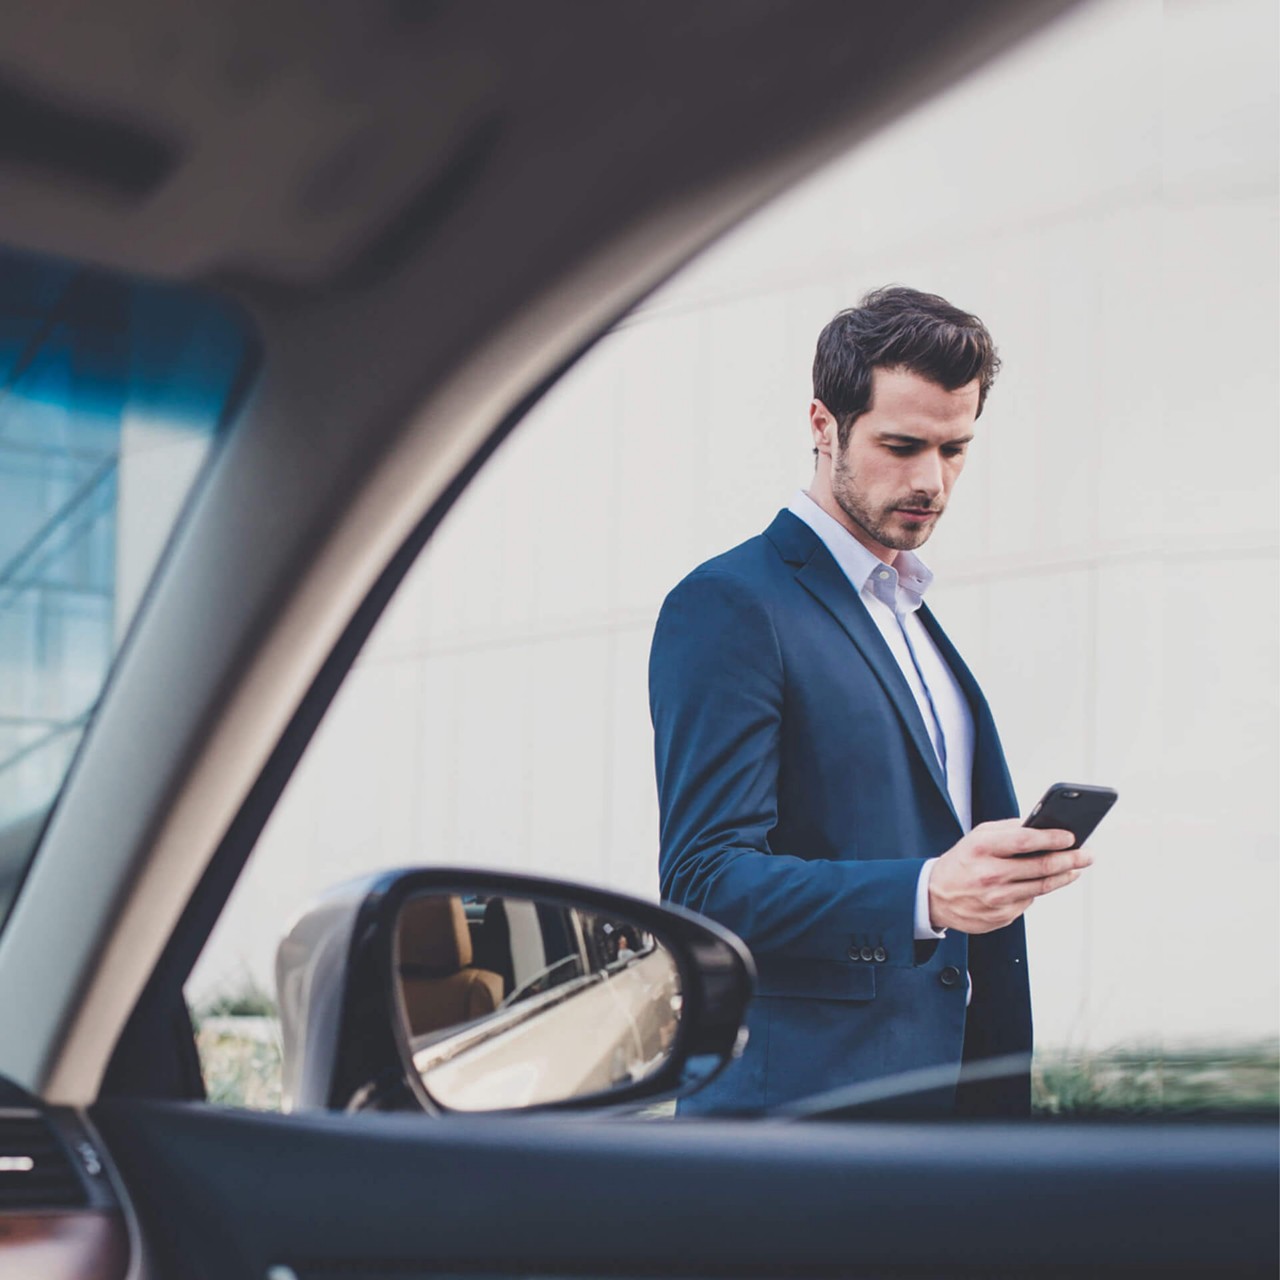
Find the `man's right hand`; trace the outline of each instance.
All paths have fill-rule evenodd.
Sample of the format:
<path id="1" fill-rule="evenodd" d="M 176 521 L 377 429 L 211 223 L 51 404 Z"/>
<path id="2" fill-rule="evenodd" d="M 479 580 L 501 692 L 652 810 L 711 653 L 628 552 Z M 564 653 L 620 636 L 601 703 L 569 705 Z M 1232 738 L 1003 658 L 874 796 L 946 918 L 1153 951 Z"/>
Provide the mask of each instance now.
<path id="1" fill-rule="evenodd" d="M 1023 914 L 1036 898 L 1074 882 L 1093 859 L 1084 849 L 1070 849 L 1076 838 L 1065 830 L 1026 828 L 1018 818 L 980 824 L 937 860 L 931 868 L 929 883 L 929 908 L 932 926 L 938 930 L 953 928 L 972 934 L 982 934 L 1004 927 Z M 1019 854 L 1035 854 L 1040 856 L 1021 858 Z"/>

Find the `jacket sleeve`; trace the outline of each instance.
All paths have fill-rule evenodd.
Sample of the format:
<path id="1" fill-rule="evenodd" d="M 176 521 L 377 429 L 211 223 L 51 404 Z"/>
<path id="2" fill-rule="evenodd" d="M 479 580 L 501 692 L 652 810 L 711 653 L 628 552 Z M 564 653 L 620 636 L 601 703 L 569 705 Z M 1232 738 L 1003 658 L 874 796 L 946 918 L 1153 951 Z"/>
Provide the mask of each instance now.
<path id="1" fill-rule="evenodd" d="M 807 959 L 844 960 L 851 943 L 871 938 L 883 943 L 891 966 L 914 964 L 914 901 L 924 857 L 853 860 L 806 859 L 770 845 L 778 819 L 778 789 L 783 717 L 786 713 L 786 675 L 777 632 L 768 607 L 750 583 L 724 571 L 704 568 L 687 577 L 666 599 L 657 624 L 650 659 L 650 694 L 660 815 L 660 881 L 663 898 L 706 914 L 736 932 L 755 952 Z"/>

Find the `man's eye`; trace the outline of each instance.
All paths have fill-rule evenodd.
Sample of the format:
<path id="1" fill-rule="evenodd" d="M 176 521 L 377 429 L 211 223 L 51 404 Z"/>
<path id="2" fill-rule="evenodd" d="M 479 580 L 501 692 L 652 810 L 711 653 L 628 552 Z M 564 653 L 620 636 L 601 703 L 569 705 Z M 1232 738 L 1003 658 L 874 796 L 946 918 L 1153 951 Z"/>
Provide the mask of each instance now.
<path id="1" fill-rule="evenodd" d="M 891 446 L 886 446 L 891 453 L 896 456 L 910 456 L 915 450 L 914 446 L 906 445 Z"/>
<path id="2" fill-rule="evenodd" d="M 946 447 L 941 451 L 947 457 L 959 457 L 963 456 L 965 451 L 963 447 Z"/>

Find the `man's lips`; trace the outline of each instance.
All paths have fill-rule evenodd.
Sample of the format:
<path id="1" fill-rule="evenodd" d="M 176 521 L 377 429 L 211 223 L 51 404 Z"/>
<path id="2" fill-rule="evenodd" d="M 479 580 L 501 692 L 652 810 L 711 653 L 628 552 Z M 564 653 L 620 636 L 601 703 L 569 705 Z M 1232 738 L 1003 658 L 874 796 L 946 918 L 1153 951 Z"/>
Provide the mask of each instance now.
<path id="1" fill-rule="evenodd" d="M 896 512 L 908 520 L 919 522 L 932 518 L 941 513 L 938 509 L 896 508 Z"/>

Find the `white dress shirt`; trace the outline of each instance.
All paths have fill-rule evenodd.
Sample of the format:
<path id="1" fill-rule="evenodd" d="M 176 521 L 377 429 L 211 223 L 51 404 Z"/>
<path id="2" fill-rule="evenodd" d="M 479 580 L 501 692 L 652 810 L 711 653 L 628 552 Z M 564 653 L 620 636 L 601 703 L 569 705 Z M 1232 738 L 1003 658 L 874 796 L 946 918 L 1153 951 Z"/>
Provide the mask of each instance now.
<path id="1" fill-rule="evenodd" d="M 899 551 L 892 566 L 880 560 L 802 490 L 793 500 L 788 509 L 812 529 L 823 542 L 857 593 L 884 639 L 912 693 L 946 779 L 949 797 L 964 832 L 972 827 L 973 716 L 962 690 L 917 614 L 934 575 L 912 551 Z M 934 858 L 925 863 L 917 883 L 913 934 L 919 940 L 942 938 L 946 932 L 932 929 L 928 905 L 928 884 Z"/>

